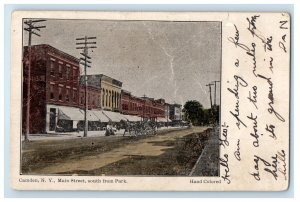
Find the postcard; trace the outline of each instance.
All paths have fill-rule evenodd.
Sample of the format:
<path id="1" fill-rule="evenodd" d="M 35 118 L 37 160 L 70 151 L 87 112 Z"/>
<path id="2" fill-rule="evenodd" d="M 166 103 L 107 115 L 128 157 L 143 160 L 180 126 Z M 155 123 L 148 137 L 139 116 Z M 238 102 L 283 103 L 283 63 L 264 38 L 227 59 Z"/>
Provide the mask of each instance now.
<path id="1" fill-rule="evenodd" d="M 11 37 L 11 158 L 10 173 L 11 187 L 18 190 L 80 190 L 143 191 L 283 191 L 289 188 L 290 94 L 290 17 L 288 13 L 204 12 L 121 12 L 72 11 L 16 11 L 12 14 Z"/>

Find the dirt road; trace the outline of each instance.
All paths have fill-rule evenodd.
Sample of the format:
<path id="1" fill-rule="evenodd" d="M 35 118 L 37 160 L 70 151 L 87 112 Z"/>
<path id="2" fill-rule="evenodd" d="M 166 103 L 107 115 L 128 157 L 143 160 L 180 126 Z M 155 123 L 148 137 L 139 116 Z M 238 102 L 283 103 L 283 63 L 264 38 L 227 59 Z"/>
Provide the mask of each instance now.
<path id="1" fill-rule="evenodd" d="M 89 138 L 85 138 L 77 140 L 66 140 L 64 143 L 56 142 L 61 148 L 57 148 L 55 142 L 46 141 L 38 143 L 33 143 L 24 148 L 24 152 L 23 160 L 25 163 L 23 172 L 30 174 L 68 174 L 91 175 L 187 175 L 190 171 L 200 155 L 208 138 L 207 133 L 202 132 L 208 128 L 202 127 L 195 127 L 189 129 L 174 131 L 163 134 L 141 138 L 127 137 L 117 137 Z M 34 166 L 32 160 L 26 162 L 26 157 L 33 158 L 29 155 L 37 155 L 44 147 L 44 154 L 50 158 L 43 158 L 39 157 L 39 159 Z M 53 156 L 50 155 L 53 151 Z"/>

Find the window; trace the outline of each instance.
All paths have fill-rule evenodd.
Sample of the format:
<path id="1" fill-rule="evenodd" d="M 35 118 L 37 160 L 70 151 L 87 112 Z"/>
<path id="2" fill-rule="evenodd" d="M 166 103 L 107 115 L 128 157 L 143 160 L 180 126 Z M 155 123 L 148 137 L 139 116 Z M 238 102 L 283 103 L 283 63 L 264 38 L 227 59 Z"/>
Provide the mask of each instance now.
<path id="1" fill-rule="evenodd" d="M 105 105 L 107 108 L 108 104 L 108 91 L 106 89 L 106 101 Z"/>
<path id="2" fill-rule="evenodd" d="M 128 105 L 126 104 L 122 104 L 123 111 L 124 110 L 128 110 Z"/>
<path id="3" fill-rule="evenodd" d="M 75 89 L 73 89 L 73 102 L 76 102 L 77 94 L 77 90 Z"/>
<path id="4" fill-rule="evenodd" d="M 119 99 L 118 101 L 119 98 L 117 93 L 116 100 L 116 108 L 119 108 Z"/>
<path id="5" fill-rule="evenodd" d="M 95 100 L 96 98 L 93 94 L 92 101 L 92 105 L 95 106 Z"/>
<path id="6" fill-rule="evenodd" d="M 70 68 L 71 67 L 67 66 L 66 73 L 66 79 L 69 80 L 70 78 Z"/>
<path id="7" fill-rule="evenodd" d="M 54 99 L 54 85 L 51 84 L 50 87 L 50 99 Z"/>
<path id="8" fill-rule="evenodd" d="M 74 72 L 72 68 L 69 67 L 70 70 L 69 75 L 69 80 L 73 80 L 73 72 Z"/>
<path id="9" fill-rule="evenodd" d="M 54 74 L 55 62 L 51 60 L 50 63 L 50 75 L 53 76 L 54 76 Z"/>
<path id="10" fill-rule="evenodd" d="M 65 98 L 66 102 L 69 102 L 70 98 L 69 100 L 70 95 L 69 97 L 70 93 L 70 89 L 68 87 L 66 90 L 66 100 Z"/>
<path id="11" fill-rule="evenodd" d="M 75 67 L 73 67 L 73 81 L 76 82 L 78 78 L 77 77 L 77 68 Z"/>
<path id="12" fill-rule="evenodd" d="M 102 97 L 102 107 L 104 107 L 104 102 L 105 94 L 105 90 L 103 88 Z"/>
<path id="13" fill-rule="evenodd" d="M 82 106 L 84 103 L 84 93 L 81 93 L 80 102 Z"/>
<path id="14" fill-rule="evenodd" d="M 114 104 L 115 104 L 114 100 L 115 96 L 113 90 L 112 92 L 111 103 L 111 107 L 114 108 Z"/>
<path id="15" fill-rule="evenodd" d="M 112 101 L 111 99 L 112 97 L 112 93 L 113 92 L 109 91 L 109 100 L 108 107 L 109 107 L 113 106 L 111 105 Z"/>
<path id="16" fill-rule="evenodd" d="M 59 86 L 59 100 L 62 101 L 62 87 Z"/>
<path id="17" fill-rule="evenodd" d="M 59 64 L 59 69 L 58 67 L 59 71 L 59 77 L 62 78 L 62 66 L 63 65 Z"/>

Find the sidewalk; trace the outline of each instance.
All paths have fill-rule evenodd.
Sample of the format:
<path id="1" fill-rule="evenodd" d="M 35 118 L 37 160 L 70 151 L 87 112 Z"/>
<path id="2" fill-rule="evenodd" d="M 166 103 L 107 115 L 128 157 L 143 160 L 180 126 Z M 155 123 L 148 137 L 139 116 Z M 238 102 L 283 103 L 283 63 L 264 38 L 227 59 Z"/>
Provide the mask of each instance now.
<path id="1" fill-rule="evenodd" d="M 30 141 L 49 140 L 60 140 L 71 139 L 82 138 L 84 133 L 81 131 L 79 132 L 73 132 L 59 133 L 39 134 L 31 134 L 29 135 L 29 139 Z M 158 135 L 160 133 L 186 128 L 188 127 L 162 127 L 157 130 Z M 88 137 L 105 137 L 105 130 L 101 131 L 88 131 Z M 123 136 L 124 132 L 124 129 L 121 129 L 116 132 L 114 136 Z M 128 132 L 126 132 L 125 136 L 129 136 Z M 22 135 L 22 142 L 25 138 L 24 135 L 23 137 Z"/>
<path id="2" fill-rule="evenodd" d="M 211 133 L 210 140 L 209 138 L 208 143 L 205 147 L 202 153 L 199 157 L 189 176 L 217 176 L 219 172 L 219 127 L 218 129 L 214 128 Z"/>

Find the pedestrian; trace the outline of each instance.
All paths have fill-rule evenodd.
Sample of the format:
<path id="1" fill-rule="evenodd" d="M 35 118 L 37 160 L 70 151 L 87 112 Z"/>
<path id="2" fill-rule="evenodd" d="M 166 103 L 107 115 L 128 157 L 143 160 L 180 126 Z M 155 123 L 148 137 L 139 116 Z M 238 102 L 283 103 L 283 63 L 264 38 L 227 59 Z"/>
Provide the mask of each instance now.
<path id="1" fill-rule="evenodd" d="M 112 125 L 111 126 L 110 131 L 110 135 L 115 135 L 116 125 L 114 124 Z"/>
<path id="2" fill-rule="evenodd" d="M 109 122 L 106 127 L 105 137 L 106 136 L 110 136 L 111 132 L 111 126 Z"/>

